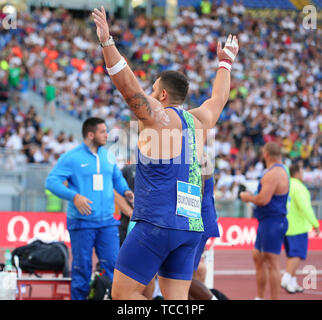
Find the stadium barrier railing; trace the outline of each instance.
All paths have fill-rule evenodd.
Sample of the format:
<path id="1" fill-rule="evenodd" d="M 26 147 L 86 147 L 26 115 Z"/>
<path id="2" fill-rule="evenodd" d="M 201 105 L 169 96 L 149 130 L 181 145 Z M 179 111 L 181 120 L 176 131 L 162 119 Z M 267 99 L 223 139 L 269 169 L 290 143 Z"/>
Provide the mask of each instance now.
<path id="1" fill-rule="evenodd" d="M 47 198 L 45 194 L 45 189 L 44 185 L 46 178 L 52 167 L 46 164 L 30 164 L 22 161 L 20 152 L 0 148 L 0 195 L 1 211 L 18 211 L 41 212 L 47 211 Z M 232 217 L 241 218 L 241 217 L 252 218 L 253 207 L 249 204 L 245 204 L 239 200 L 231 200 L 215 199 L 217 215 L 223 217 Z M 316 214 L 318 219 L 322 219 L 322 186 L 308 185 L 312 198 L 312 205 Z M 62 206 L 62 211 L 66 213 L 67 205 L 67 201 L 63 201 Z"/>

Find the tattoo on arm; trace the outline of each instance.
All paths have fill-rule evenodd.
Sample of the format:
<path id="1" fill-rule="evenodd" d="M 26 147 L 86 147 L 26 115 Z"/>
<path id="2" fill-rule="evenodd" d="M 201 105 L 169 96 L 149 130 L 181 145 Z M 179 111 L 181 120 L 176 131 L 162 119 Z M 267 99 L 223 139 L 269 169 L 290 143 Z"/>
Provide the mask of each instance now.
<path id="1" fill-rule="evenodd" d="M 147 115 L 151 118 L 152 118 L 157 122 L 161 123 L 163 125 L 167 125 L 171 121 L 170 120 L 167 114 L 164 109 L 160 106 L 155 106 L 157 107 L 152 108 L 148 99 L 144 94 L 140 93 L 137 93 L 125 99 L 128 104 L 139 120 L 144 121 L 144 120 L 148 120 Z M 145 112 L 145 117 L 144 115 Z"/>
<path id="2" fill-rule="evenodd" d="M 152 111 L 148 100 L 145 95 L 140 93 L 137 93 L 132 96 L 127 98 L 126 97 L 126 101 L 132 110 L 137 116 L 139 120 L 147 120 L 147 118 L 137 115 L 139 114 L 137 113 L 144 112 L 143 109 L 144 110 L 151 116 Z"/>

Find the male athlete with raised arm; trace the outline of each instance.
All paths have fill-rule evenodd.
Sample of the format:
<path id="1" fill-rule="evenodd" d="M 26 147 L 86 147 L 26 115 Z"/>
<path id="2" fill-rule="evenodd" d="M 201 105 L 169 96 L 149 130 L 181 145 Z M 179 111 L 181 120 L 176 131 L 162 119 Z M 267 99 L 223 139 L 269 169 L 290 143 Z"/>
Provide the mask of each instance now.
<path id="1" fill-rule="evenodd" d="M 228 99 L 230 90 L 230 70 L 239 48 L 236 36 L 229 36 L 224 49 L 218 42 L 217 51 L 219 66 L 213 86 L 211 97 L 199 107 L 188 112 L 181 108 L 188 91 L 188 81 L 184 75 L 175 71 L 164 71 L 155 82 L 150 96 L 144 92 L 132 71 L 117 49 L 109 31 L 105 10 L 101 6 L 101 10 L 95 9 L 92 14 L 97 28 L 97 34 L 101 44 L 107 69 L 112 81 L 139 120 L 138 160 L 135 181 L 135 200 L 132 220 L 138 222 L 123 243 L 115 268 L 112 292 L 112 299 L 144 299 L 142 292 L 151 279 L 158 273 L 160 288 L 165 299 L 187 299 L 192 276 L 195 251 L 204 230 L 201 215 L 201 202 L 202 190 L 200 160 L 206 135 L 197 133 L 206 131 L 214 127 Z"/>

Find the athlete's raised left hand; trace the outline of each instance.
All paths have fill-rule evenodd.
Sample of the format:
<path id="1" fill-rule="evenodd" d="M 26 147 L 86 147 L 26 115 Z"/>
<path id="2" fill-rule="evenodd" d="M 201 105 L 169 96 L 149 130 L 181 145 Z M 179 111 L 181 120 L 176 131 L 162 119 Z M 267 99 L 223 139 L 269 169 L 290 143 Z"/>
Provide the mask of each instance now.
<path id="1" fill-rule="evenodd" d="M 218 42 L 217 45 L 217 54 L 219 61 L 225 60 L 229 60 L 232 64 L 233 63 L 237 55 L 239 50 L 239 46 L 237 37 L 235 35 L 233 36 L 230 34 L 228 37 L 224 47 L 223 49 L 222 46 L 221 42 Z"/>

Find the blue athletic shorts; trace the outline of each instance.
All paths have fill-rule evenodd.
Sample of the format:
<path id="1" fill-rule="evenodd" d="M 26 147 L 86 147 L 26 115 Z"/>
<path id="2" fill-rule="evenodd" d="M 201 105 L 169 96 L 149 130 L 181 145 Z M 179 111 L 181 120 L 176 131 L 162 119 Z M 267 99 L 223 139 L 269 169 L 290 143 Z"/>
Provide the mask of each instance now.
<path id="1" fill-rule="evenodd" d="M 202 235 L 200 241 L 197 247 L 196 248 L 195 258 L 194 263 L 194 271 L 196 271 L 200 262 L 201 257 L 205 247 L 206 243 L 209 238 L 203 234 Z"/>
<path id="2" fill-rule="evenodd" d="M 286 217 L 274 217 L 272 218 L 265 218 L 259 221 L 257 232 L 257 235 L 255 243 L 255 248 L 260 251 L 269 253 L 280 254 L 285 234 L 287 230 L 288 226 L 288 222 Z"/>
<path id="3" fill-rule="evenodd" d="M 156 274 L 166 278 L 184 280 L 191 280 L 192 278 L 195 256 L 195 250 L 200 240 L 202 233 L 191 231 L 187 231 L 163 228 L 153 225 L 144 221 L 138 221 L 125 239 L 119 253 L 115 268 L 129 277 L 145 285 L 149 283 Z"/>
<path id="4" fill-rule="evenodd" d="M 306 259 L 308 247 L 308 233 L 304 233 L 302 234 L 291 236 L 285 236 L 284 243 L 286 253 L 287 257 L 298 257 L 304 260 Z"/>

